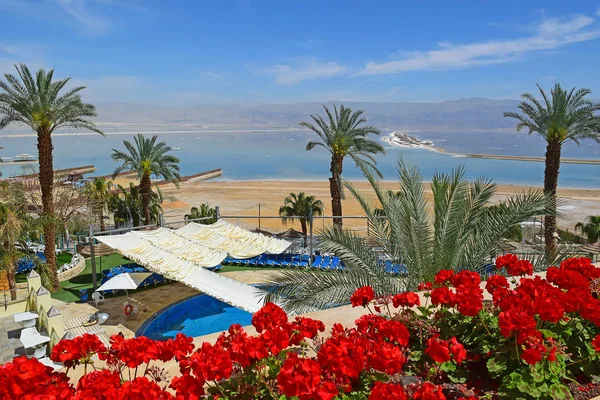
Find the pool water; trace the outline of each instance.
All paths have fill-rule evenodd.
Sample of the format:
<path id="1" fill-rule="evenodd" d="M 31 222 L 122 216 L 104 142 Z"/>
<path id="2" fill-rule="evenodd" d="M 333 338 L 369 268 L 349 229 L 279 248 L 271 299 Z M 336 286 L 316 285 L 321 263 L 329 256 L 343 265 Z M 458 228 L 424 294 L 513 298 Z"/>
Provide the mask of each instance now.
<path id="1" fill-rule="evenodd" d="M 196 337 L 226 330 L 233 324 L 239 324 L 243 326 L 251 324 L 252 314 L 229 305 L 219 300 L 204 294 L 200 294 L 171 305 L 161 310 L 143 324 L 137 332 L 136 336 L 145 336 L 154 340 L 166 340 L 174 337 L 179 333 L 183 333 L 188 336 Z"/>

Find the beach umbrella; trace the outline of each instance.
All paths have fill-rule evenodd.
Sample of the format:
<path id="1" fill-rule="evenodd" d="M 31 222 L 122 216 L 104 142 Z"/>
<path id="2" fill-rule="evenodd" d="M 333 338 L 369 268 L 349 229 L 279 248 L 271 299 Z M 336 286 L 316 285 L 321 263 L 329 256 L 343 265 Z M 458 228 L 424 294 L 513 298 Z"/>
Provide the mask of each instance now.
<path id="1" fill-rule="evenodd" d="M 112 278 L 107 281 L 96 290 L 96 292 L 103 291 L 121 290 L 125 290 L 128 297 L 128 290 L 136 290 L 143 281 L 151 275 L 151 273 L 122 273 Z"/>
<path id="2" fill-rule="evenodd" d="M 289 229 L 276 235 L 277 237 L 282 238 L 290 239 L 299 238 L 304 238 L 304 237 L 303 233 L 296 230 L 292 228 Z"/>
<path id="3" fill-rule="evenodd" d="M 268 231 L 256 228 L 257 229 L 254 229 L 250 232 L 261 234 L 267 236 L 273 236 L 273 233 L 272 233 Z"/>

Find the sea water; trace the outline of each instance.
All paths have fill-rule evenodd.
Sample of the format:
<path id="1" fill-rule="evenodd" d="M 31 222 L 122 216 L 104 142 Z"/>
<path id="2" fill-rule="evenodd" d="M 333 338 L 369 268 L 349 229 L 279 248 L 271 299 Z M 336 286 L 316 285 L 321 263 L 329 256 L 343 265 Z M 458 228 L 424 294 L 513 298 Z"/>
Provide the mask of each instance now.
<path id="1" fill-rule="evenodd" d="M 228 132 L 209 133 L 191 130 L 183 133 L 161 133 L 158 139 L 180 149 L 172 152 L 180 161 L 181 175 L 189 175 L 217 168 L 223 169 L 223 180 L 258 180 L 263 179 L 286 180 L 325 180 L 330 176 L 329 153 L 320 146 L 311 151 L 305 151 L 307 140 L 317 140 L 316 135 L 306 131 Z M 420 167 L 424 179 L 429 180 L 435 172 L 447 172 L 460 164 L 465 165 L 469 179 L 485 175 L 498 183 L 542 186 L 544 165 L 540 162 L 515 161 L 465 158 L 421 149 L 400 148 L 381 142 L 386 148 L 386 154 L 377 156 L 377 165 L 386 180 L 395 180 L 397 176 L 397 161 L 400 156 L 407 162 Z M 543 157 L 545 143 L 541 138 L 524 134 L 479 132 L 463 133 L 444 133 L 416 133 L 420 139 L 432 139 L 435 145 L 449 152 L 464 153 L 485 153 L 507 155 L 523 155 Z M 133 141 L 134 133 L 128 134 L 54 136 L 54 168 L 67 168 L 93 164 L 97 169 L 95 175 L 106 175 L 112 173 L 117 165 L 111 158 L 112 149 L 124 149 L 123 140 Z M 600 165 L 563 164 L 561 166 L 559 185 L 563 187 L 600 189 Z M 9 157 L 19 153 L 37 154 L 36 137 L 0 137 L 0 156 Z M 563 157 L 598 159 L 600 155 L 600 145 L 585 141 L 580 147 L 570 144 L 564 146 Z M 0 165 L 0 172 L 6 177 L 31 172 L 32 166 L 12 165 Z M 347 179 L 361 179 L 363 174 L 353 165 L 352 160 L 346 159 L 343 176 Z"/>

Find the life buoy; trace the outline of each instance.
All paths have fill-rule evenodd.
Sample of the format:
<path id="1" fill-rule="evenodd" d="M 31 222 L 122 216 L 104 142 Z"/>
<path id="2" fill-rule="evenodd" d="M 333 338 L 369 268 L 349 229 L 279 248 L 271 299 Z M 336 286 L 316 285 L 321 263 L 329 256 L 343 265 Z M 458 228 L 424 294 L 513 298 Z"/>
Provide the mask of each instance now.
<path id="1" fill-rule="evenodd" d="M 131 316 L 133 314 L 134 310 L 133 305 L 128 303 L 128 304 L 125 305 L 124 310 L 124 314 L 127 316 Z"/>

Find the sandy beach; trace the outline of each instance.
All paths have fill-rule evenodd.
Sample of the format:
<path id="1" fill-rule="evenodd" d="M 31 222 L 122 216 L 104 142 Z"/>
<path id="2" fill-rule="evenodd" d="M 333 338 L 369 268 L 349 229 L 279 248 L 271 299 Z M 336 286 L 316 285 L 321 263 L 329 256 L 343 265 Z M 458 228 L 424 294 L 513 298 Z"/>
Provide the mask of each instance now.
<path id="1" fill-rule="evenodd" d="M 208 202 L 210 206 L 219 206 L 221 214 L 231 222 L 252 229 L 258 226 L 258 219 L 242 218 L 242 216 L 258 216 L 260 203 L 261 216 L 277 216 L 284 199 L 290 192 L 305 192 L 323 201 L 325 205 L 325 215 L 332 215 L 328 181 L 232 181 L 228 182 L 206 181 L 205 182 L 185 183 L 178 189 L 171 185 L 163 187 L 165 219 L 168 222 L 181 220 L 191 207 Z M 559 189 L 559 195 L 565 203 L 561 210 L 562 214 L 559 218 L 559 226 L 564 229 L 573 229 L 575 224 L 587 216 L 600 214 L 600 190 L 580 189 Z M 266 219 L 262 218 L 260 227 L 277 233 L 291 227 L 299 230 L 299 223 L 289 223 L 285 227 L 278 218 Z M 343 211 L 346 216 L 363 216 L 362 209 L 350 194 L 346 192 L 347 196 L 343 203 Z M 499 185 L 495 200 L 501 200 L 508 195 L 529 190 L 530 186 Z M 376 205 L 375 195 L 366 181 L 351 182 Z M 365 232 L 366 224 L 364 220 L 345 219 L 344 223 L 346 227 Z M 328 225 L 332 220 L 316 219 L 315 229 Z M 398 182 L 383 182 L 386 189 L 397 190 Z M 426 193 L 431 196 L 431 189 L 426 184 Z"/>

